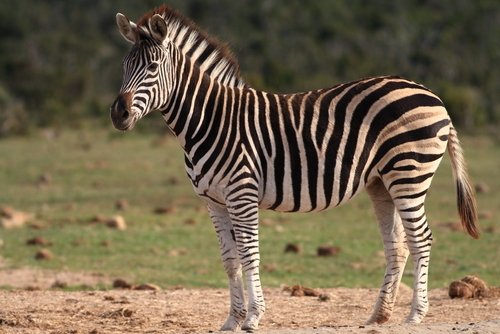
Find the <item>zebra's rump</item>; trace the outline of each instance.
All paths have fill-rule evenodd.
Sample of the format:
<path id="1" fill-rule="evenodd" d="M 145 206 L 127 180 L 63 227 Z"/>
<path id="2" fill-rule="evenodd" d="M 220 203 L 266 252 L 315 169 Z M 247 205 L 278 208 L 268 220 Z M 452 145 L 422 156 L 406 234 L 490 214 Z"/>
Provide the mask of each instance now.
<path id="1" fill-rule="evenodd" d="M 253 152 L 259 165 L 261 185 L 260 207 L 280 211 L 312 211 L 321 210 L 341 204 L 360 192 L 371 178 L 382 178 L 387 187 L 397 192 L 399 188 L 408 188 L 410 183 L 433 174 L 446 148 L 450 120 L 441 100 L 425 87 L 398 77 L 376 77 L 336 86 L 330 89 L 287 95 L 270 94 L 249 90 L 247 111 L 247 135 L 252 137 Z"/>

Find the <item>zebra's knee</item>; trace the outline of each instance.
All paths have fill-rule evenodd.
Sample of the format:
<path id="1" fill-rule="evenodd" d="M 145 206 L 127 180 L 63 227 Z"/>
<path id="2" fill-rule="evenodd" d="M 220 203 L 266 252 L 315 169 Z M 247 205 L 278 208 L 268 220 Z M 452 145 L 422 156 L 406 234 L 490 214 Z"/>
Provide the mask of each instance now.
<path id="1" fill-rule="evenodd" d="M 232 263 L 225 262 L 224 264 L 224 268 L 229 280 L 237 280 L 241 278 L 242 276 L 242 268 L 240 264 L 238 263 L 230 262 Z"/>

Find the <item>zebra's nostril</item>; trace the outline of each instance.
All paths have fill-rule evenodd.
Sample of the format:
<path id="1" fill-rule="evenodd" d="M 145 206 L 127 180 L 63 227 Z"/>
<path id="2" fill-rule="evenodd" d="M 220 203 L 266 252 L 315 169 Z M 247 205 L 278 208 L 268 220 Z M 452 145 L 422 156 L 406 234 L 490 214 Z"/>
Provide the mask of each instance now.
<path id="1" fill-rule="evenodd" d="M 124 108 L 122 115 L 122 119 L 127 119 L 129 116 L 129 111 L 125 109 Z"/>

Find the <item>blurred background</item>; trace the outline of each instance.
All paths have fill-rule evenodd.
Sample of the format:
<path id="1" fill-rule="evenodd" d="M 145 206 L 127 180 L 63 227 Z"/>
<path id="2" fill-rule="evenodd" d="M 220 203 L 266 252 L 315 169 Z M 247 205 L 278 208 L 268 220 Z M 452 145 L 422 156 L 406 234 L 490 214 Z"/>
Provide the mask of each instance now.
<path id="1" fill-rule="evenodd" d="M 500 119 L 500 4 L 497 0 L 371 1 L 281 1 L 277 0 L 233 1 L 178 0 L 168 2 L 209 32 L 230 45 L 239 60 L 244 78 L 256 88 L 277 92 L 290 92 L 330 86 L 340 82 L 376 75 L 400 75 L 424 84 L 445 100 L 455 125 L 468 131 L 495 131 Z M 115 24 L 115 12 L 122 12 L 134 21 L 162 2 L 147 0 L 140 1 L 106 0 L 45 1 L 7 0 L 0 3 L 0 136 L 24 133 L 36 127 L 77 127 L 94 120 L 104 126 L 108 125 L 108 109 L 121 84 L 121 61 L 129 46 L 118 33 Z"/>
<path id="2" fill-rule="evenodd" d="M 184 172 L 182 151 L 158 114 L 144 118 L 132 132 L 122 133 L 112 128 L 108 112 L 122 82 L 121 62 L 130 47 L 116 29 L 115 16 L 119 11 L 136 21 L 160 1 L 91 0 L 4 0 L 0 2 L 0 287 L 39 285 L 31 268 L 56 271 L 58 280 L 48 282 L 48 287 L 93 288 L 96 283 L 109 287 L 116 277 L 135 283 L 151 283 L 166 287 L 174 286 L 225 287 L 226 283 L 215 234 L 203 203 L 194 194 Z M 500 232 L 499 228 L 500 210 L 500 4 L 499 0 L 438 0 L 376 1 L 348 0 L 326 1 L 271 0 L 236 1 L 174 0 L 167 2 L 211 34 L 228 43 L 239 60 L 243 77 L 253 87 L 274 92 L 289 92 L 316 89 L 375 75 L 400 75 L 426 85 L 445 101 L 454 123 L 458 127 L 477 192 L 483 237 L 474 243 L 462 230 L 457 215 L 455 191 L 448 157 L 444 159 L 428 195 L 427 210 L 434 237 L 429 286 L 441 287 L 468 274 L 477 274 L 491 284 L 500 286 Z M 308 215 L 261 212 L 261 240 L 264 286 L 303 284 L 316 287 L 347 286 L 378 287 L 384 273 L 384 255 L 370 201 L 365 194 L 341 208 Z M 103 279 L 86 281 L 60 277 L 61 272 L 97 273 Z M 319 246 L 333 250 L 329 257 L 317 256 Z M 411 264 L 403 276 L 406 284 L 412 284 Z M 9 276 L 5 268 L 17 270 L 18 276 Z"/>

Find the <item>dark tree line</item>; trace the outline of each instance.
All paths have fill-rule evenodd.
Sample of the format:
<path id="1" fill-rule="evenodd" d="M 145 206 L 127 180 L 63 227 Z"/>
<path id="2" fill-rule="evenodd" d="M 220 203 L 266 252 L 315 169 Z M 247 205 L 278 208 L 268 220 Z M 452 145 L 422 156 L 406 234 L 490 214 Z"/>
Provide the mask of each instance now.
<path id="1" fill-rule="evenodd" d="M 257 88 L 273 91 L 286 92 L 312 89 L 369 76 L 385 74 L 401 75 L 424 84 L 443 98 L 456 125 L 471 131 L 498 127 L 500 119 L 500 3 L 496 0 L 413 0 L 401 1 L 379 0 L 370 1 L 354 0 L 324 1 L 270 0 L 238 1 L 176 0 L 168 3 L 191 18 L 210 33 L 229 43 L 239 59 L 243 75 L 250 84 Z M 121 84 L 121 61 L 128 47 L 115 28 L 115 15 L 119 10 L 135 21 L 145 12 L 162 3 L 148 0 L 139 1 L 109 0 L 92 1 L 84 0 L 61 1 L 53 0 L 30 1 L 24 0 L 8 0 L 0 2 L 0 136 L 25 132 L 34 127 L 64 127 L 79 126 L 88 122 L 108 123 L 108 108 Z"/>

